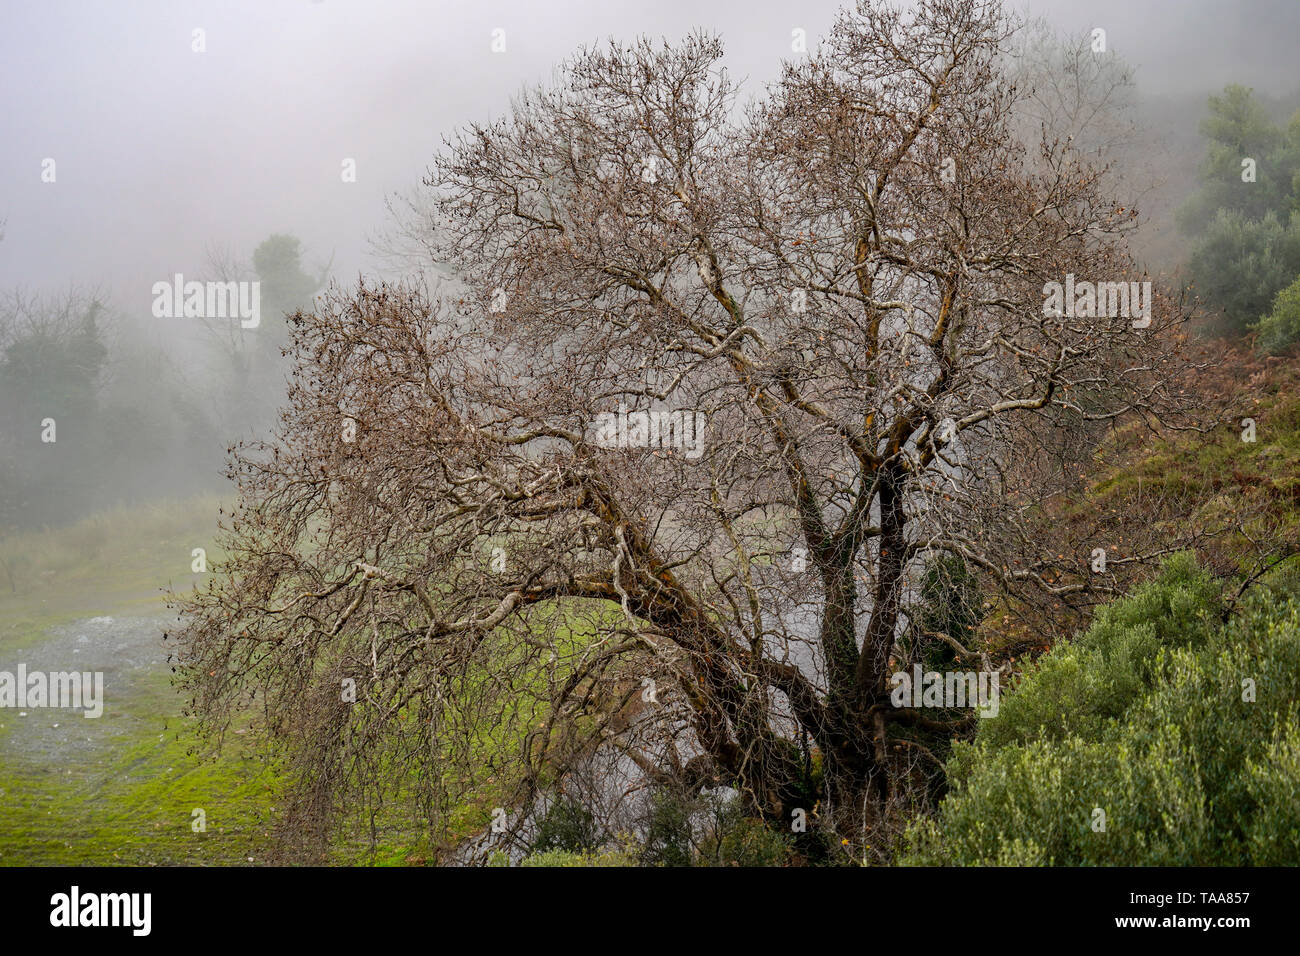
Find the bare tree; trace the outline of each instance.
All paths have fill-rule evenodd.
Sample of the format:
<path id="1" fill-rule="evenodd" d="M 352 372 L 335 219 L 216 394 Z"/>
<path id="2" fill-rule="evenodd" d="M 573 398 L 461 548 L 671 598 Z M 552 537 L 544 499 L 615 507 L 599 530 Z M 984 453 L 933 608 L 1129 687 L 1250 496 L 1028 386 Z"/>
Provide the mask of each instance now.
<path id="1" fill-rule="evenodd" d="M 218 730 L 251 694 L 263 701 L 266 730 L 295 753 L 306 808 L 318 817 L 397 793 L 418 796 L 437 837 L 453 835 L 452 811 L 463 806 L 522 808 L 599 748 L 619 750 L 647 776 L 735 787 L 751 811 L 788 830 L 793 815 L 857 854 L 934 756 L 926 740 L 951 738 L 969 719 L 891 703 L 891 675 L 918 659 L 927 640 L 993 668 L 989 650 L 910 624 L 921 617 L 923 570 L 944 554 L 1019 601 L 1090 599 L 1089 554 L 1052 552 L 1030 531 L 1036 509 L 1072 488 L 1085 447 L 1056 447 L 1059 422 L 1192 421 L 1178 383 L 1184 315 L 1156 290 L 1145 319 L 1044 305 L 1047 283 L 1137 279 L 1122 242 L 1132 215 L 1100 192 L 1098 175 L 1066 144 L 1044 138 L 1032 155 L 1010 134 L 1020 97 L 998 64 L 1012 29 L 993 0 L 923 0 L 909 13 L 867 3 L 841 17 L 822 47 L 787 67 L 765 98 L 741 110 L 713 37 L 585 50 L 567 64 L 557 86 L 520 95 L 507 118 L 456 135 L 430 170 L 426 237 L 432 260 L 452 267 L 465 291 L 442 297 L 417 284 L 360 288 L 295 317 L 296 380 L 276 444 L 235 459 L 243 504 L 229 527 L 227 575 L 184 604 L 183 659 L 196 713 Z"/>
<path id="2" fill-rule="evenodd" d="M 273 423 L 276 407 L 283 401 L 285 369 L 283 351 L 288 339 L 284 317 L 326 284 L 334 256 L 320 271 L 305 272 L 298 264 L 298 240 L 290 236 L 272 236 L 258 247 L 250 261 L 243 260 L 229 244 L 209 243 L 206 248 L 205 272 L 220 283 L 260 282 L 264 319 L 255 326 L 217 316 L 199 316 L 204 333 L 213 355 L 215 375 L 213 405 L 228 436 L 250 429 L 261 434 Z M 260 250 L 267 250 L 267 260 L 259 267 L 257 260 Z M 262 276 L 259 270 L 274 266 L 274 271 Z"/>
<path id="3" fill-rule="evenodd" d="M 1023 92 L 1019 111 L 1022 137 L 1035 139 L 1045 131 L 1052 137 L 1071 141 L 1077 150 L 1102 163 L 1133 144 L 1139 133 L 1134 113 L 1136 90 L 1133 68 L 1115 51 L 1105 47 L 1105 39 L 1092 30 L 1066 35 L 1056 33 L 1046 21 L 1039 19 L 1028 22 L 1018 33 L 1005 65 Z"/>

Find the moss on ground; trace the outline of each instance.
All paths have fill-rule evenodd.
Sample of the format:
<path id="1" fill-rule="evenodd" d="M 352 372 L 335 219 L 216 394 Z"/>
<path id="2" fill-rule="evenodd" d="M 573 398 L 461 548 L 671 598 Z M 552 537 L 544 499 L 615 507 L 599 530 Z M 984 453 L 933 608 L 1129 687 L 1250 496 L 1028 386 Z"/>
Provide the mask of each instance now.
<path id="1" fill-rule="evenodd" d="M 166 669 L 156 669 L 115 689 L 111 711 L 85 727 L 85 741 L 56 760 L 48 752 L 24 750 L 14 733 L 21 718 L 11 710 L 0 710 L 0 865 L 105 865 L 230 864 L 260 861 L 269 845 L 282 785 L 281 776 L 236 741 L 215 761 L 201 758 Z M 215 497 L 113 510 L 62 528 L 27 532 L 0 540 L 0 648 L 8 656 L 36 649 L 58 626 L 101 615 L 160 617 L 165 613 L 165 589 L 198 579 L 191 571 L 192 549 L 205 547 L 209 564 L 220 555 L 213 544 L 217 503 Z M 84 718 L 46 710 L 25 719 L 76 721 Z M 196 833 L 194 809 L 205 811 L 205 831 Z"/>

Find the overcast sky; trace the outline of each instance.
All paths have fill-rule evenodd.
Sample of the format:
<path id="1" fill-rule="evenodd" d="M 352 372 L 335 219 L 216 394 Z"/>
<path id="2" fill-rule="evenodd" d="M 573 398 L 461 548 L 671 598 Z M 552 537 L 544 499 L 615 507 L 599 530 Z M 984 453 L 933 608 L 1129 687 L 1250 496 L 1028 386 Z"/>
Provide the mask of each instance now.
<path id="1" fill-rule="evenodd" d="M 0 220 L 7 220 L 0 248 L 0 287 L 57 288 L 72 282 L 101 286 L 123 308 L 147 310 L 151 283 L 180 271 L 201 278 L 207 245 L 226 245 L 245 256 L 273 231 L 297 234 L 307 246 L 309 265 L 335 255 L 333 274 L 345 281 L 376 267 L 366 239 L 385 225 L 385 196 L 418 183 L 442 135 L 469 121 L 489 119 L 503 111 L 512 92 L 548 77 L 553 66 L 584 42 L 647 33 L 677 38 L 696 26 L 716 30 L 725 40 L 729 70 L 757 85 L 774 76 L 796 26 L 814 37 L 827 29 L 840 2 L 756 0 L 424 0 L 250 0 L 246 2 L 53 2 L 9 3 L 0 34 Z M 1111 47 L 1137 66 L 1139 83 L 1147 92 L 1208 91 L 1237 80 L 1281 95 L 1300 87 L 1295 45 L 1300 32 L 1300 0 L 1033 0 L 1013 4 L 1072 30 L 1104 26 Z M 356 159 L 357 183 L 341 182 L 341 162 Z M 57 182 L 42 183 L 42 161 L 55 159 Z M 506 53 L 490 50 L 494 28 L 505 30 Z M 206 53 L 192 52 L 193 29 L 205 30 Z"/>

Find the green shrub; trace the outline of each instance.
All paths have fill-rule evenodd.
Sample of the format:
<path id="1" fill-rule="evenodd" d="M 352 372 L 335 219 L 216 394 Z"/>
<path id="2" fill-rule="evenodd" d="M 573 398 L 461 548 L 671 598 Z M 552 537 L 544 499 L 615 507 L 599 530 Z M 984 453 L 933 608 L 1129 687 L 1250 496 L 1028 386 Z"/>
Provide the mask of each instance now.
<path id="1" fill-rule="evenodd" d="M 611 850 L 576 852 L 554 850 L 530 855 L 520 862 L 520 867 L 633 867 L 637 865 L 636 859 L 624 848 Z"/>
<path id="2" fill-rule="evenodd" d="M 537 834 L 529 849 L 536 853 L 559 851 L 570 853 L 581 853 L 595 849 L 604 841 L 598 832 L 591 812 L 579 803 L 567 798 L 561 798 L 552 803 L 538 825 Z"/>
<path id="3" fill-rule="evenodd" d="M 1283 351 L 1300 340 L 1300 278 L 1298 278 L 1276 295 L 1270 312 L 1261 318 L 1257 326 L 1259 336 L 1257 344 L 1261 350 L 1274 353 Z"/>
<path id="4" fill-rule="evenodd" d="M 693 861 L 691 814 L 693 809 L 689 803 L 667 790 L 658 790 L 653 795 L 646 825 L 646 837 L 641 853 L 641 864 L 651 866 L 690 866 Z"/>
<path id="5" fill-rule="evenodd" d="M 1288 226 L 1285 212 L 1280 216 L 1271 211 L 1260 220 L 1250 220 L 1239 212 L 1223 209 L 1216 214 L 1201 237 L 1189 260 L 1188 269 L 1195 293 L 1208 304 L 1223 311 L 1230 332 L 1243 332 L 1263 314 L 1278 293 L 1300 273 L 1300 217 L 1292 216 Z"/>
<path id="6" fill-rule="evenodd" d="M 1001 701 L 998 717 L 979 721 L 980 742 L 989 748 L 1041 738 L 1059 739 L 1074 733 L 1094 740 L 1106 722 L 1122 715 L 1136 697 L 1152 684 L 1154 664 L 1161 648 L 1204 642 L 1219 617 L 1218 585 L 1187 556 L 1181 555 L 1170 560 L 1161 579 L 1137 589 L 1130 597 L 1099 609 L 1092 626 L 1085 635 L 1059 646 L 1025 671 L 1015 690 Z"/>
<path id="7" fill-rule="evenodd" d="M 1289 723 L 1284 730 L 1280 730 L 1268 750 L 1261 759 L 1249 761 L 1247 786 L 1251 797 L 1260 808 L 1248 826 L 1248 851 L 1252 862 L 1258 865 L 1293 865 L 1297 863 L 1295 849 L 1300 843 L 1300 731 L 1294 723 Z"/>
<path id="8" fill-rule="evenodd" d="M 958 745 L 949 764 L 950 791 L 935 816 L 911 827 L 904 863 L 972 865 L 1233 865 L 1300 862 L 1300 743 L 1292 722 L 1300 688 L 1300 609 L 1289 590 L 1264 590 L 1250 599 L 1225 627 L 1215 583 L 1184 556 L 1171 560 L 1161 578 L 1101 611 L 1087 634 L 1043 657 L 1003 702 L 998 716 L 982 722 L 974 742 Z M 1254 681 L 1254 701 L 1243 700 L 1245 680 Z"/>
<path id="9" fill-rule="evenodd" d="M 785 865 L 791 861 L 793 842 L 791 835 L 775 831 L 761 820 L 746 815 L 739 799 L 733 795 L 729 798 L 714 796 L 706 798 L 711 820 L 696 860 L 697 865 L 714 866 L 765 867 Z"/>

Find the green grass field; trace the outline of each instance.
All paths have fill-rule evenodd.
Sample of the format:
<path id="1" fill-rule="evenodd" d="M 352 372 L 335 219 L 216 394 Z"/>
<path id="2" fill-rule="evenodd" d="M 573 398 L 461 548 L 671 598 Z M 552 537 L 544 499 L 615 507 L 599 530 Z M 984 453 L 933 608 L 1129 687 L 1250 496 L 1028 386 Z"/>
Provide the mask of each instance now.
<path id="1" fill-rule="evenodd" d="M 159 637 L 167 618 L 166 588 L 185 588 L 199 577 L 191 572 L 192 549 L 202 547 L 213 561 L 217 499 L 201 498 L 112 511 L 57 529 L 25 533 L 0 540 L 0 670 L 26 660 L 33 669 L 45 659 L 47 669 L 74 669 L 68 648 L 109 657 L 129 655 L 138 665 L 108 673 L 103 717 L 91 721 L 71 710 L 40 709 L 21 717 L 15 709 L 0 709 L 0 865 L 55 864 L 149 865 L 260 862 L 275 818 L 279 778 L 236 740 L 215 760 L 201 758 L 170 677 Z M 195 809 L 205 812 L 205 831 L 195 832 Z"/>

